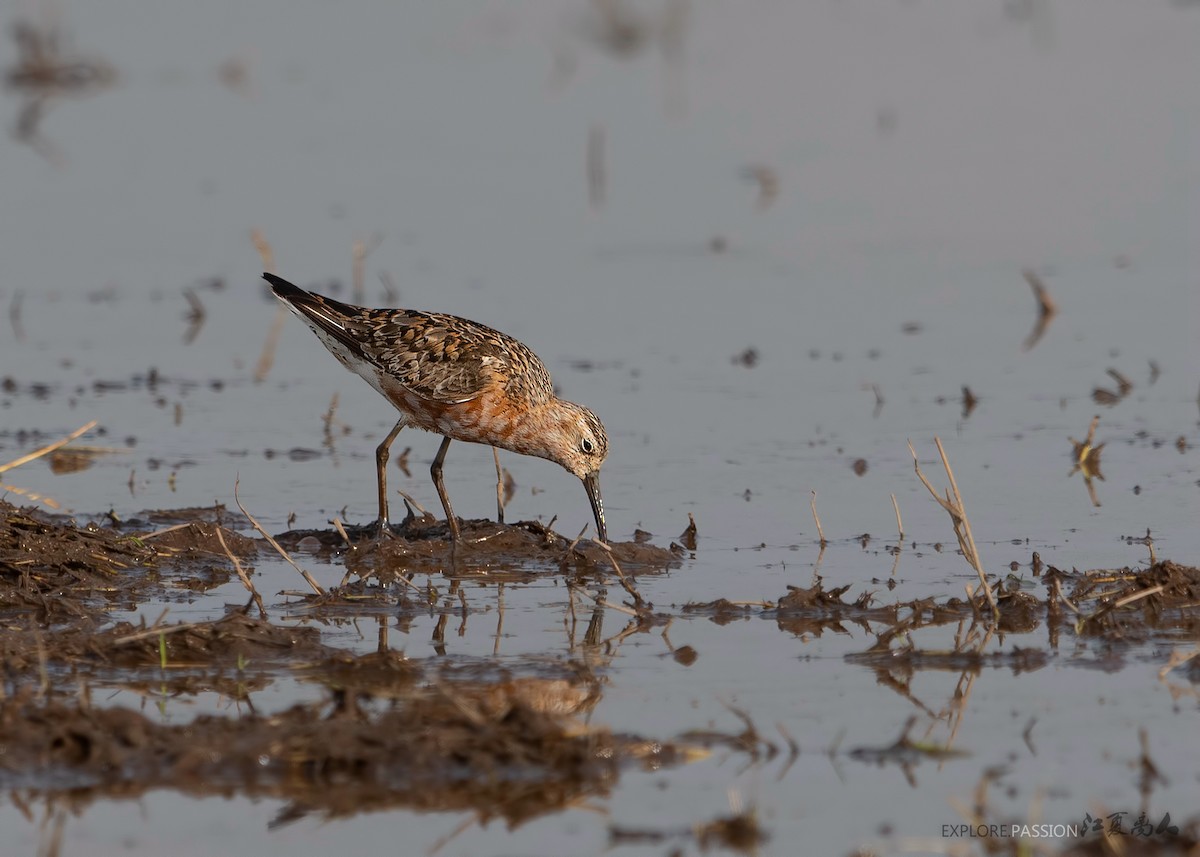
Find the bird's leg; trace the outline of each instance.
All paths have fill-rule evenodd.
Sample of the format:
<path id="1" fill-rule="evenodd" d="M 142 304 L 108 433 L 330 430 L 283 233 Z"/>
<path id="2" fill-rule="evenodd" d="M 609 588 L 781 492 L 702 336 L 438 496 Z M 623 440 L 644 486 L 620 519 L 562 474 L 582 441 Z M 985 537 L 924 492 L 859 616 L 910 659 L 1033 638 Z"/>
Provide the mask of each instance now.
<path id="1" fill-rule="evenodd" d="M 504 498 L 503 475 L 498 456 L 498 451 L 496 447 L 492 447 L 494 456 L 497 476 L 497 521 L 500 525 L 505 523 L 504 512 Z"/>
<path id="2" fill-rule="evenodd" d="M 459 526 L 444 486 L 442 469 L 444 460 L 451 438 L 445 436 L 432 464 L 430 472 L 436 489 L 443 506 L 451 533 L 453 544 L 457 545 L 461 539 Z"/>
<path id="3" fill-rule="evenodd" d="M 377 478 L 378 492 L 379 514 L 377 523 L 379 536 L 391 536 L 389 523 L 387 491 L 386 486 L 386 468 L 390 455 L 390 446 L 407 423 L 407 417 L 401 417 L 376 450 Z"/>

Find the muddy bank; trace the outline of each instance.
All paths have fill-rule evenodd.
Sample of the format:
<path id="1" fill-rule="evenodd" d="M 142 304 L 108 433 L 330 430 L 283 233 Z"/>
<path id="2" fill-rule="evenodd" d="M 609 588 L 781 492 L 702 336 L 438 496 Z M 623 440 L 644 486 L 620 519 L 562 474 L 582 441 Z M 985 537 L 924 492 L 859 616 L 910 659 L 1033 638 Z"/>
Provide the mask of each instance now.
<path id="1" fill-rule="evenodd" d="M 810 587 L 792 586 L 776 602 L 736 602 L 726 599 L 682 605 L 681 614 L 705 616 L 719 625 L 752 618 L 773 619 L 781 630 L 792 634 L 819 636 L 825 632 L 846 633 L 848 623 L 877 636 L 877 643 L 862 655 L 885 654 L 893 661 L 922 654 L 910 644 L 909 633 L 920 629 L 969 622 L 973 628 L 987 628 L 991 635 L 1027 634 L 1046 626 L 1053 649 L 1062 633 L 1114 643 L 1134 643 L 1157 637 L 1174 641 L 1200 639 L 1200 568 L 1160 559 L 1145 569 L 1122 568 L 1067 572 L 1049 565 L 1029 579 L 1011 577 L 992 583 L 996 606 L 995 614 L 981 592 L 966 600 L 953 595 L 945 599 L 927 598 L 891 603 L 869 589 L 848 600 L 852 584 L 828 589 L 818 576 Z"/>
<path id="2" fill-rule="evenodd" d="M 78 526 L 68 520 L 0 504 L 0 601 L 6 632 L 0 639 L 5 668 L 0 723 L 5 739 L 0 785 L 21 789 L 25 798 L 66 794 L 74 805 L 167 787 L 194 795 L 239 793 L 288 801 L 277 822 L 310 813 L 334 816 L 394 807 L 429 810 L 469 810 L 513 824 L 608 792 L 622 767 L 633 764 L 663 767 L 703 756 L 704 740 L 680 742 L 613 733 L 583 719 L 599 698 L 604 679 L 583 661 L 548 659 L 527 675 L 507 669 L 413 660 L 389 649 L 359 656 L 323 644 L 317 624 L 275 623 L 257 615 L 251 604 L 227 606 L 225 616 L 198 622 L 113 623 L 110 613 L 228 583 L 242 561 L 251 567 L 264 542 L 228 529 L 235 521 L 222 507 L 154 513 L 134 521 Z M 344 542 L 340 533 L 286 533 L 280 540 L 298 547 L 339 544 L 354 569 L 376 589 L 391 576 L 411 576 L 413 566 L 478 575 L 509 562 L 539 562 L 543 573 L 577 572 L 609 556 L 603 549 L 588 550 L 534 523 L 503 527 L 468 521 L 469 558 L 447 570 L 438 565 L 447 545 L 437 524 L 409 524 L 394 539 Z M 124 706 L 99 704 L 94 688 L 117 688 L 150 698 L 213 693 L 238 704 L 231 715 L 200 714 L 186 724 L 161 723 Z M 256 710 L 254 694 L 285 677 L 316 688 L 317 699 L 271 713 Z M 355 605 L 362 583 L 307 598 L 309 619 Z M 674 553 L 646 545 L 617 545 L 612 552 L 634 565 L 677 561 Z"/>
<path id="3" fill-rule="evenodd" d="M 1059 658 L 1093 667 L 1059 640 L 1101 643 L 1111 668 L 1145 639 L 1200 640 L 1200 568 L 1158 559 L 1144 569 L 1069 571 L 1047 566 L 994 581 L 995 614 L 983 594 L 897 601 L 877 584 L 828 587 L 820 577 L 761 603 L 725 599 L 663 608 L 642 597 L 636 581 L 678 566 L 697 543 L 660 549 L 643 538 L 607 548 L 585 540 L 569 540 L 538 523 L 464 522 L 465 545 L 451 554 L 446 525 L 413 515 L 383 540 L 370 527 L 288 532 L 276 538 L 297 559 L 343 560 L 344 579 L 317 592 L 305 591 L 299 574 L 295 591 L 259 593 L 255 565 L 269 548 L 244 518 L 221 507 L 156 511 L 125 521 L 85 524 L 1 504 L 0 514 L 0 651 L 4 664 L 0 724 L 5 740 L 0 782 L 17 805 L 44 804 L 55 813 L 166 788 L 193 796 L 236 795 L 279 800 L 284 806 L 263 822 L 276 826 L 310 815 L 328 819 L 391 809 L 469 812 L 480 821 L 497 818 L 512 826 L 608 796 L 627 769 L 664 769 L 704 758 L 714 750 L 786 772 L 801 755 L 800 745 L 780 726 L 782 740 L 759 731 L 750 714 L 729 706 L 742 728 L 681 731 L 668 737 L 617 733 L 593 718 L 608 685 L 614 653 L 625 638 L 660 633 L 676 663 L 687 669 L 705 655 L 690 646 L 672 647 L 666 633 L 673 619 L 697 615 L 731 629 L 758 618 L 773 621 L 786 640 L 856 632 L 869 641 L 846 661 L 873 671 L 879 683 L 916 702 L 911 678 L 924 670 L 960 673 L 959 688 L 969 695 L 971 678 L 986 670 L 1037 671 Z M 469 604 L 462 587 L 518 584 L 546 576 L 562 577 L 569 602 L 569 653 L 525 660 L 410 658 L 388 646 L 388 629 L 436 615 L 435 643 L 451 615 L 489 610 Z M 691 828 L 609 828 L 613 845 L 679 842 L 751 851 L 769 836 L 751 807 Z M 909 725 L 894 743 L 823 749 L 835 764 L 899 768 L 913 784 L 921 762 L 971 759 L 968 751 L 912 738 Z M 190 601 L 223 585 L 226 603 L 203 621 L 114 621 L 113 614 L 155 603 Z M 337 648 L 327 630 L 362 619 L 379 624 L 378 650 L 363 654 Z M 186 698 L 204 703 L 168 722 L 127 705 L 130 696 L 146 701 Z M 624 613 L 626 627 L 605 637 L 604 617 Z M 1200 681 L 1195 657 L 1178 671 L 1193 683 Z M 944 628 L 933 645 L 927 631 Z"/>

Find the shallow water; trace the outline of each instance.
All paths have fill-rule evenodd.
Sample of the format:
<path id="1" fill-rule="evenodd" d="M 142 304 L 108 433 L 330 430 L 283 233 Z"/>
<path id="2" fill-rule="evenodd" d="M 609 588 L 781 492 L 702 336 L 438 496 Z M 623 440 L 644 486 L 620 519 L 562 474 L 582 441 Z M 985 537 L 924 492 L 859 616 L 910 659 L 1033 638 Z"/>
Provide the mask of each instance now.
<path id="1" fill-rule="evenodd" d="M 949 521 L 913 476 L 910 438 L 935 486 L 944 484 L 932 437 L 942 437 L 988 570 L 1028 575 L 1031 552 L 1066 570 L 1146 564 L 1148 527 L 1158 556 L 1197 564 L 1200 266 L 1194 232 L 1200 205 L 1200 96 L 1193 86 L 1200 13 L 1186 4 L 688 4 L 680 54 L 651 43 L 624 56 L 595 36 L 596 12 L 585 4 L 253 4 L 62 4 L 75 52 L 108 60 L 120 75 L 114 88 L 57 104 L 41 125 L 61 164 L 11 140 L 0 152 L 7 204 L 0 209 L 1 305 L 20 309 L 0 340 L 0 452 L 5 462 L 96 418 L 103 430 L 84 442 L 121 449 L 79 472 L 56 476 L 43 460 L 3 475 L 5 484 L 54 499 L 81 517 L 233 502 L 233 493 L 272 532 L 374 516 L 373 449 L 395 416 L 290 317 L 264 382 L 253 377 L 274 314 L 249 231 L 262 229 L 281 275 L 348 300 L 352 241 L 382 237 L 366 261 L 368 302 L 382 303 L 381 271 L 395 278 L 401 305 L 464 314 L 517 336 L 541 354 L 564 394 L 603 417 L 613 446 L 602 480 L 611 536 L 626 541 L 641 527 L 665 547 L 696 517 L 699 549 L 675 571 L 638 579 L 643 596 L 674 617 L 667 639 L 700 655 L 690 667 L 673 659 L 659 629 L 623 639 L 604 669 L 607 683 L 592 720 L 663 739 L 707 725 L 738 731 L 733 704 L 779 745 L 782 723 L 801 753 L 753 765 L 731 753 L 659 773 L 626 771 L 603 805 L 539 819 L 515 830 L 467 825 L 439 853 L 601 853 L 610 827 L 679 829 L 729 811 L 730 792 L 755 808 L 771 838 L 761 852 L 933 851 L 963 842 L 942 837 L 986 768 L 1004 769 L 989 793 L 997 817 L 1076 823 L 1088 812 L 1138 809 L 1139 727 L 1163 775 L 1150 807 L 1179 821 L 1196 811 L 1195 684 L 1158 669 L 1195 640 L 1159 638 L 1115 647 L 1067 636 L 1054 648 L 1042 629 L 991 644 L 1050 649 L 1050 664 L 1029 674 L 985 666 L 958 715 L 948 717 L 960 671 L 916 670 L 908 699 L 852 659 L 876 641 L 860 627 L 805 638 L 756 616 L 723 625 L 681 613 L 687 602 L 775 599 L 811 582 L 820 551 L 809 507 L 813 490 L 829 545 L 819 560 L 826 585 L 876 591 L 881 602 L 960 596 L 976 577 L 956 552 Z M 467 820 L 462 814 L 385 813 L 267 831 L 275 806 L 156 793 L 136 804 L 100 803 L 66 824 L 63 853 L 317 853 L 393 846 L 424 852 Z M 515 667 L 569 656 L 566 588 L 552 571 L 528 585 L 467 587 L 472 613 L 435 648 L 432 615 L 391 631 L 390 644 L 415 658 L 488 659 Z M 501 453 L 518 486 L 507 518 L 539 518 L 572 537 L 591 517 L 582 489 L 555 465 Z M 494 515 L 494 469 L 488 448 L 454 444 L 445 477 L 460 516 Z M 914 736 L 968 751 L 964 757 L 875 766 L 847 753 L 893 743 L 916 714 Z M 406 431 L 412 478 L 392 469 L 392 485 L 438 508 L 426 471 L 438 438 Z M 1069 454 L 1098 413 L 1103 472 L 1094 506 Z M 300 582 L 291 567 L 264 556 L 255 569 L 274 616 Z M 170 608 L 173 621 L 211 617 L 244 598 L 238 582 Z M 1038 271 L 1060 310 L 1034 348 L 1021 350 L 1038 317 L 1024 269 Z M 585 148 L 592 128 L 604 129 L 604 204 L 589 205 Z M 372 619 L 325 631 L 326 643 L 366 652 L 378 645 Z M 778 197 L 763 209 L 745 167 L 766 164 L 778 177 Z M 0 819 L 25 854 L 40 834 L 10 803 Z M 259 701 L 268 710 L 315 691 L 283 680 Z M 1093 388 L 1115 389 L 1112 367 L 1134 384 L 1115 406 L 1097 404 Z M 185 344 L 188 286 L 206 309 L 202 328 Z M 245 65 L 245 87 L 222 85 L 216 69 L 231 57 Z M 919 631 L 921 648 L 949 649 L 954 627 Z M 326 447 L 321 417 L 336 392 L 339 433 Z M 210 700 L 171 700 L 164 716 L 185 719 Z M 300 556 L 326 586 L 343 572 Z M 888 553 L 897 540 L 893 493 L 904 519 L 904 550 Z M 620 853 L 663 853 L 662 843 L 622 845 Z M 618 633 L 628 617 L 607 611 L 604 636 Z M 15 117 L 23 93 L 9 89 L 0 105 Z M 963 384 L 980 400 L 964 417 Z M 636 6 L 649 22 L 665 7 Z"/>

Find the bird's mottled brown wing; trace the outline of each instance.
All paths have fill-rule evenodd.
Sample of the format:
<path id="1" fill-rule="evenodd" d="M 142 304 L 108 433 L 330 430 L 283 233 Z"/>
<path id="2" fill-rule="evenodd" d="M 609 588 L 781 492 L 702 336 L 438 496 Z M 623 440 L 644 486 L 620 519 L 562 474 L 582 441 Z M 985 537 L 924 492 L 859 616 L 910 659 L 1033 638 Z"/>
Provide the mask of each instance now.
<path id="1" fill-rule="evenodd" d="M 489 327 L 456 316 L 399 309 L 367 309 L 299 289 L 268 274 L 277 294 L 303 315 L 322 337 L 330 337 L 355 356 L 380 368 L 416 395 L 431 401 L 449 404 L 467 402 L 489 391 L 505 390 L 509 395 L 533 404 L 547 400 L 554 393 L 550 376 L 538 357 L 521 342 Z"/>
<path id="2" fill-rule="evenodd" d="M 552 385 L 545 367 L 533 352 L 518 341 L 488 327 L 454 316 L 405 310 L 373 310 L 368 312 L 362 341 L 364 353 L 409 389 L 424 398 L 439 402 L 454 403 L 469 401 L 488 391 L 504 390 L 526 400 L 546 399 L 552 392 Z"/>

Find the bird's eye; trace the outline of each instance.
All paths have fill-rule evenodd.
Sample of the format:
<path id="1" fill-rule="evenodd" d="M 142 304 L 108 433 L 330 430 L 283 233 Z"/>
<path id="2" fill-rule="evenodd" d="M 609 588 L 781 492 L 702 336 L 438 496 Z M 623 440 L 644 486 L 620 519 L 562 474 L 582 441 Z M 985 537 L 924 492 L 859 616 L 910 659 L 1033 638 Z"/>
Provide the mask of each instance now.
<path id="1" fill-rule="evenodd" d="M 591 439 L 584 437 L 581 442 L 581 449 L 584 454 L 592 454 L 595 450 L 595 446 Z"/>

